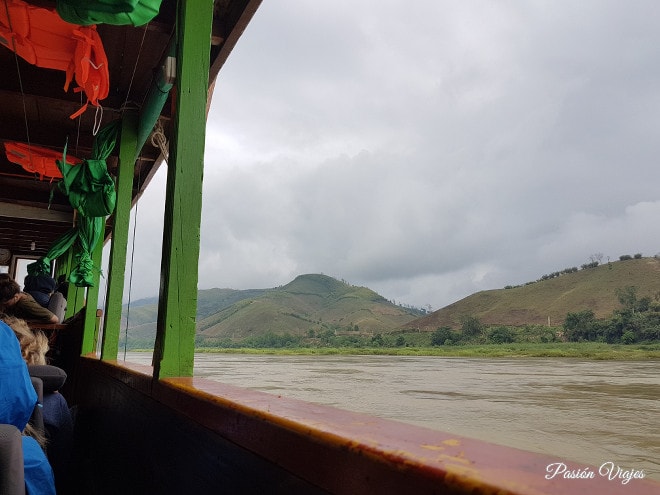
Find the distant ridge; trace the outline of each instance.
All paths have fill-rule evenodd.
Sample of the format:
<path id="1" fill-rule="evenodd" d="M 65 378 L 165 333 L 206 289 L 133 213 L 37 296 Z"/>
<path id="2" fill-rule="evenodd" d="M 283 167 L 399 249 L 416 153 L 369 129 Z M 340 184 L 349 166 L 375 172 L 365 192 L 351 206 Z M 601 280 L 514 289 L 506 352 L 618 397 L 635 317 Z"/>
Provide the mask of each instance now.
<path id="1" fill-rule="evenodd" d="M 241 290 L 215 288 L 198 291 L 197 334 L 203 338 L 246 338 L 267 333 L 300 335 L 321 331 L 374 333 L 389 332 L 416 318 L 419 313 L 393 304 L 377 293 L 365 287 L 357 287 L 321 274 L 307 274 L 298 276 L 288 284 L 276 288 Z M 129 341 L 136 345 L 150 345 L 155 335 L 157 314 L 157 302 L 151 300 L 145 304 L 143 300 L 131 305 L 128 328 L 130 336 Z"/>
<path id="2" fill-rule="evenodd" d="M 613 262 L 513 288 L 481 291 L 421 318 L 412 310 L 395 305 L 367 287 L 357 287 L 321 274 L 300 275 L 288 284 L 276 288 L 243 290 L 217 288 L 198 291 L 197 336 L 202 339 L 240 339 L 262 335 L 266 333 L 300 335 L 330 331 L 334 333 L 372 334 L 411 330 L 434 331 L 443 325 L 459 329 L 465 316 L 476 317 L 483 325 L 543 325 L 562 326 L 567 313 L 590 309 L 599 318 L 611 317 L 613 311 L 621 307 L 615 291 L 630 286 L 637 287 L 637 298 L 648 297 L 655 302 L 660 302 L 660 258 L 643 258 Z M 154 299 L 137 301 L 130 309 L 129 344 L 134 347 L 148 347 L 152 345 L 156 330 L 157 304 Z"/>
<path id="3" fill-rule="evenodd" d="M 599 266 L 561 275 L 557 277 L 513 288 L 482 291 L 478 292 L 428 315 L 404 324 L 402 328 L 432 331 L 443 326 L 455 328 L 461 327 L 461 319 L 466 316 L 477 317 L 482 324 L 517 326 L 532 324 L 548 325 L 548 318 L 552 326 L 561 326 L 567 313 L 591 309 L 598 318 L 610 317 L 614 310 L 621 307 L 615 290 L 631 286 L 637 287 L 637 298 L 650 297 L 652 301 L 660 301 L 660 258 L 641 258 L 606 263 Z"/>
<path id="4" fill-rule="evenodd" d="M 377 293 L 365 287 L 356 287 L 322 274 L 309 274 L 296 277 L 293 281 L 281 287 L 267 290 L 256 298 L 246 298 L 198 322 L 198 333 L 206 337 L 230 337 L 234 338 L 252 336 L 263 332 L 303 334 L 312 330 L 316 332 L 325 329 L 340 331 L 380 332 L 396 328 L 417 317 L 409 311 L 391 303 Z"/>

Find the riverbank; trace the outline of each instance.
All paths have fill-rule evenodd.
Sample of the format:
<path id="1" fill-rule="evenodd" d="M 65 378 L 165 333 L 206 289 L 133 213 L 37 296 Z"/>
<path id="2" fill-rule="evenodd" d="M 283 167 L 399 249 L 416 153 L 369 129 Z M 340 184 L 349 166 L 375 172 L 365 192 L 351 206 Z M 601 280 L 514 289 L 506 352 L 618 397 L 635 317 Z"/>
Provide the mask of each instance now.
<path id="1" fill-rule="evenodd" d="M 294 355 L 377 355 L 471 357 L 485 357 L 489 358 L 504 357 L 554 357 L 602 360 L 639 360 L 660 359 L 660 344 L 623 345 L 588 342 L 581 343 L 527 343 L 417 347 L 297 347 L 269 348 L 198 348 L 195 352 L 204 353 Z"/>

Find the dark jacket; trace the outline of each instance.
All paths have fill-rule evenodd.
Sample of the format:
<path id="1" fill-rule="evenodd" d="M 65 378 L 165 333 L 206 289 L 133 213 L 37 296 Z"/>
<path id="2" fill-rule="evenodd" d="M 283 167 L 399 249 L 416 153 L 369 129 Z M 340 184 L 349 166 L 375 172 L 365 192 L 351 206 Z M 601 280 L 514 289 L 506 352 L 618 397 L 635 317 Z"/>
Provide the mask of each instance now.
<path id="1" fill-rule="evenodd" d="M 51 277 L 47 275 L 27 275 L 24 280 L 24 287 L 23 292 L 29 293 L 41 306 L 48 307 L 51 293 L 55 291 L 56 285 L 56 281 Z"/>

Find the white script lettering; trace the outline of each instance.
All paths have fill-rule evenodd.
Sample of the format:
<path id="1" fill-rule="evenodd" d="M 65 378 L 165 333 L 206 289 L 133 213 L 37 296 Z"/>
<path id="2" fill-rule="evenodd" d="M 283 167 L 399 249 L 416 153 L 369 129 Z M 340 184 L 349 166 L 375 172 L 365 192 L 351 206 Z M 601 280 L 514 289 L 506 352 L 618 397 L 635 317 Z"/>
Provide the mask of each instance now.
<path id="1" fill-rule="evenodd" d="M 545 478 L 550 480 L 559 475 L 565 479 L 592 479 L 596 475 L 589 468 L 577 469 L 569 469 L 567 465 L 562 462 L 547 464 Z"/>
<path id="2" fill-rule="evenodd" d="M 624 469 L 610 461 L 602 464 L 599 469 L 599 475 L 609 478 L 608 480 L 620 479 L 623 485 L 627 484 L 632 479 L 643 479 L 645 476 L 644 470 Z"/>

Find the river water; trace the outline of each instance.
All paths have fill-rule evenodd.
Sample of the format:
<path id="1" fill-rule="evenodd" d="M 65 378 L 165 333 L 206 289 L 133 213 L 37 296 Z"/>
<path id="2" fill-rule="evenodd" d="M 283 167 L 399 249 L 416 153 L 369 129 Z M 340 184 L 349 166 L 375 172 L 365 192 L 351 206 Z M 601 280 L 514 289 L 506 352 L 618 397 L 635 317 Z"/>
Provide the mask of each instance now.
<path id="1" fill-rule="evenodd" d="M 556 358 L 456 358 L 420 356 L 306 356 L 216 354 L 195 354 L 195 375 L 225 383 L 369 414 L 558 457 L 566 460 L 598 466 L 610 461 L 623 468 L 643 470 L 648 478 L 660 479 L 660 361 L 598 361 Z M 150 364 L 150 354 L 128 353 L 126 360 Z"/>

